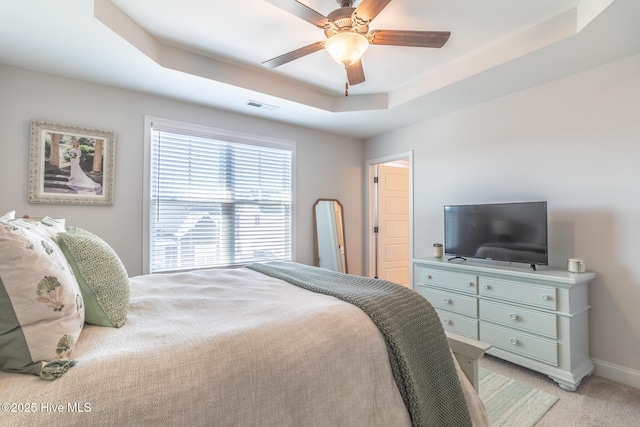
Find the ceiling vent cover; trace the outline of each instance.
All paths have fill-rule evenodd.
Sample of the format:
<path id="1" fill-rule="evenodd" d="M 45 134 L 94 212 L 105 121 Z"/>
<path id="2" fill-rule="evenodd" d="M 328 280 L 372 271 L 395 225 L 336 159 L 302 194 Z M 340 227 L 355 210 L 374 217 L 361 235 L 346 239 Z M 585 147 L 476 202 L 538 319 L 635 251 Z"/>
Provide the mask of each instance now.
<path id="1" fill-rule="evenodd" d="M 260 109 L 274 111 L 272 110 L 276 110 L 280 107 L 277 106 L 264 103 L 258 101 L 250 100 L 245 104 L 251 107 L 259 108 Z"/>

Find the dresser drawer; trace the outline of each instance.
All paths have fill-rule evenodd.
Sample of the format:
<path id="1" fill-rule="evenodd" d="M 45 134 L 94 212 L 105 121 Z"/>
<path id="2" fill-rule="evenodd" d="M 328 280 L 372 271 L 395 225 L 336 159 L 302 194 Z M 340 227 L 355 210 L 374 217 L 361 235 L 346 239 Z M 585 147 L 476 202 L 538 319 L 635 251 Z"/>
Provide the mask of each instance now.
<path id="1" fill-rule="evenodd" d="M 477 297 L 466 296 L 449 292 L 442 291 L 427 287 L 423 285 L 418 285 L 418 292 L 428 300 L 435 308 L 439 308 L 463 314 L 474 317 L 478 316 Z"/>
<path id="2" fill-rule="evenodd" d="M 477 294 L 477 276 L 457 273 L 451 273 L 426 267 L 420 267 L 418 270 L 418 276 L 416 279 L 419 284 L 426 284 L 459 291 L 472 294 Z"/>
<path id="3" fill-rule="evenodd" d="M 557 305 L 556 288 L 541 286 L 490 278 L 479 277 L 479 291 L 480 295 L 516 302 L 518 302 L 542 308 L 551 309 L 555 310 Z"/>
<path id="4" fill-rule="evenodd" d="M 558 366 L 558 346 L 557 342 L 534 337 L 514 330 L 491 325 L 481 321 L 480 324 L 480 334 L 479 339 L 492 344 L 497 347 L 510 352 L 520 354 L 524 356 L 538 360 L 554 366 Z"/>
<path id="5" fill-rule="evenodd" d="M 443 327 L 445 330 L 463 335 L 476 340 L 478 339 L 478 320 L 466 318 L 443 310 L 436 310 L 438 314 Z"/>
<path id="6" fill-rule="evenodd" d="M 483 300 L 479 302 L 480 320 L 487 320 L 501 324 L 505 326 L 524 330 L 547 336 L 554 339 L 557 338 L 557 324 L 556 315 L 547 313 L 540 312 L 511 305 L 509 305 Z"/>

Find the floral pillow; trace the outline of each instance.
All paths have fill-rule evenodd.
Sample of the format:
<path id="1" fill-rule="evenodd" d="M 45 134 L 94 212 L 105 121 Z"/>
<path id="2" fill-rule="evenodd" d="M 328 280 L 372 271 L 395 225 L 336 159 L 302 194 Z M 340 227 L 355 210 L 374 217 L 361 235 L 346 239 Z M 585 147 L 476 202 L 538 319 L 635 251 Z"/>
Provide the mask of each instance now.
<path id="1" fill-rule="evenodd" d="M 0 218 L 0 369 L 7 372 L 35 374 L 44 379 L 52 380 L 62 375 L 77 362 L 69 358 L 81 333 L 85 318 L 83 298 L 77 281 L 55 239 L 56 235 L 65 229 L 58 220 L 47 218 L 41 220 L 9 219 L 6 215 Z"/>

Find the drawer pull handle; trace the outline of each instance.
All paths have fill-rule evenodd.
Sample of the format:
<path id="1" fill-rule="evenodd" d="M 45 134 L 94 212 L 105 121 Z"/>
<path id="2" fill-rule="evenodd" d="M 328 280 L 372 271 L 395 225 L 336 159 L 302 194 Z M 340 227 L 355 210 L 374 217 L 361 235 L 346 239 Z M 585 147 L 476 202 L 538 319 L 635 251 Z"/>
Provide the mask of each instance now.
<path id="1" fill-rule="evenodd" d="M 519 319 L 518 318 L 518 316 L 514 313 L 510 313 L 509 315 L 510 319 L 515 320 Z"/>
<path id="2" fill-rule="evenodd" d="M 516 345 L 518 344 L 518 340 L 514 338 L 510 338 L 510 342 L 512 345 Z"/>
<path id="3" fill-rule="evenodd" d="M 484 289 L 489 289 L 489 285 L 485 284 L 483 286 Z"/>
<path id="4" fill-rule="evenodd" d="M 448 325 L 451 323 L 450 319 L 446 318 L 445 320 L 444 318 L 444 322 L 447 326 Z"/>
<path id="5" fill-rule="evenodd" d="M 474 286 L 473 282 L 469 281 L 466 282 L 467 286 Z"/>
<path id="6" fill-rule="evenodd" d="M 548 295 L 544 294 L 543 295 L 542 293 L 541 298 L 546 301 L 550 299 Z"/>
<path id="7" fill-rule="evenodd" d="M 450 304 L 451 302 L 452 301 L 448 298 L 444 298 L 444 303 L 446 304 Z"/>
<path id="8" fill-rule="evenodd" d="M 426 276 L 427 280 L 428 278 L 429 280 L 433 278 L 431 274 L 427 274 Z"/>

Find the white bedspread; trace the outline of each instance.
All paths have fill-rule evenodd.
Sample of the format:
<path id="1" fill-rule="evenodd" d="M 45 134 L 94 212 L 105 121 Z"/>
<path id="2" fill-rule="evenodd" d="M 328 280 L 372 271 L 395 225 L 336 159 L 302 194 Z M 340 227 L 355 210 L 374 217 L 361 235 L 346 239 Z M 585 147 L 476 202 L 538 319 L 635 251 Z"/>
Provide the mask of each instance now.
<path id="1" fill-rule="evenodd" d="M 58 380 L 50 382 L 29 375 L 0 373 L 0 403 L 9 403 L 18 412 L 0 412 L 0 426 L 52 425 L 79 426 L 127 425 L 258 426 L 410 426 L 410 420 L 394 381 L 382 336 L 370 319 L 358 308 L 335 298 L 310 292 L 246 268 L 136 277 L 131 279 L 131 305 L 127 323 L 119 329 L 85 325 L 73 355 L 79 363 Z M 472 418 L 483 417 L 472 409 Z"/>

